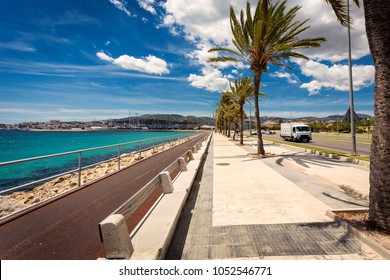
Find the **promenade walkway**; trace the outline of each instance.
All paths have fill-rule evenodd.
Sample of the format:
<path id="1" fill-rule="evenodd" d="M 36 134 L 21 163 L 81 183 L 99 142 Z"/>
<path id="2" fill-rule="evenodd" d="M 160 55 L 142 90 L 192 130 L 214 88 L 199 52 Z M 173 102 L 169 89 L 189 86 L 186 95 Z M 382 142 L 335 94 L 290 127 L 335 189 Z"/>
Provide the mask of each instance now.
<path id="1" fill-rule="evenodd" d="M 207 156 L 194 185 L 165 259 L 205 260 L 213 259 L 383 259 L 376 252 L 358 240 L 325 214 L 327 210 L 345 208 L 359 208 L 367 206 L 368 182 L 368 168 L 265 143 L 266 152 L 275 156 L 261 159 L 252 158 L 247 154 L 255 152 L 255 141 L 246 139 L 244 147 L 220 134 L 214 134 Z"/>

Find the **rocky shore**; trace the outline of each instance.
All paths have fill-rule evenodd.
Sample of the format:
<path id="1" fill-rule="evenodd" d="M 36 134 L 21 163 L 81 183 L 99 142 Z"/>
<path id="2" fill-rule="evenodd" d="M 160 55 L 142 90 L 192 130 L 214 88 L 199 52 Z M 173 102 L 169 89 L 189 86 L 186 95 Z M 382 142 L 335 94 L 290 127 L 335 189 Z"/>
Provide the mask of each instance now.
<path id="1" fill-rule="evenodd" d="M 58 177 L 43 184 L 26 191 L 18 191 L 8 195 L 0 196 L 0 218 L 3 218 L 11 214 L 38 203 L 66 192 L 78 187 L 78 173 L 71 173 Z M 137 152 L 122 155 L 120 160 L 121 168 L 131 165 L 140 160 L 173 147 L 189 139 L 185 138 L 142 151 L 141 153 Z M 118 170 L 118 159 L 114 159 L 107 162 L 99 164 L 94 167 L 86 169 L 81 172 L 81 184 L 85 184 L 114 172 Z"/>

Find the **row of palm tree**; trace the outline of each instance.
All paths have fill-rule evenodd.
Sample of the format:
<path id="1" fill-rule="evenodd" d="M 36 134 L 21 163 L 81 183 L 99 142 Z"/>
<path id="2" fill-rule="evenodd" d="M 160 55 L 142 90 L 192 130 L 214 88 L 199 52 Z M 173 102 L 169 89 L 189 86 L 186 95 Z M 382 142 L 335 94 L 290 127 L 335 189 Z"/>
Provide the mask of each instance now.
<path id="1" fill-rule="evenodd" d="M 232 42 L 235 48 L 221 47 L 211 48 L 209 52 L 225 53 L 224 55 L 211 58 L 208 62 L 238 62 L 242 61 L 248 63 L 253 73 L 253 91 L 257 137 L 257 155 L 265 155 L 261 131 L 259 101 L 259 92 L 262 75 L 268 72 L 270 64 L 291 69 L 287 62 L 289 58 L 309 58 L 296 51 L 300 49 L 319 47 L 326 39 L 322 37 L 299 39 L 298 35 L 308 29 L 307 20 L 296 20 L 296 15 L 300 8 L 296 6 L 287 11 L 286 0 L 275 4 L 270 0 L 259 0 L 253 15 L 249 0 L 245 10 L 241 10 L 238 18 L 232 6 L 230 8 L 230 23 L 233 36 Z M 374 62 L 376 71 L 374 96 L 375 100 L 374 106 L 375 122 L 371 152 L 370 177 L 370 195 L 369 218 L 372 223 L 390 231 L 390 93 L 390 0 L 363 0 L 367 35 L 370 49 Z M 339 22 L 344 26 L 350 26 L 351 22 L 347 12 L 349 1 L 341 0 L 325 0 L 332 7 Z M 230 90 L 239 90 L 239 81 Z M 357 0 L 352 1 L 359 7 L 361 3 Z M 242 144 L 242 135 L 240 139 Z"/>
<path id="2" fill-rule="evenodd" d="M 239 108 L 238 104 L 234 102 L 232 92 L 228 91 L 222 91 L 221 94 L 221 98 L 219 102 L 217 102 L 217 108 L 215 116 L 215 120 L 217 128 L 225 135 L 230 137 L 231 135 L 232 124 L 234 127 L 234 134 L 233 139 L 235 139 L 235 134 L 238 127 L 237 123 L 239 118 Z"/>
<path id="3" fill-rule="evenodd" d="M 216 127 L 220 130 L 226 135 L 230 137 L 231 124 L 233 124 L 235 132 L 238 131 L 240 131 L 240 145 L 244 145 L 243 144 L 244 118 L 248 118 L 244 108 L 245 103 L 251 99 L 254 95 L 252 79 L 249 77 L 244 77 L 235 79 L 234 84 L 230 83 L 230 90 L 221 92 L 221 100 L 217 103 L 216 118 Z M 259 92 L 259 95 L 267 97 L 264 93 Z M 233 140 L 235 140 L 235 133 L 233 134 Z"/>

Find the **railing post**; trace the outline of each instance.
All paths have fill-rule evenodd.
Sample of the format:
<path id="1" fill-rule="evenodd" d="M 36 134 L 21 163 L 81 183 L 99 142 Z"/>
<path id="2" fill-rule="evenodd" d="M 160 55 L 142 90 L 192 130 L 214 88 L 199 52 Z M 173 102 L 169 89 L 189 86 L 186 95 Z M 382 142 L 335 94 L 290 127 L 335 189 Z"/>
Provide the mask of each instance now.
<path id="1" fill-rule="evenodd" d="M 121 150 L 120 149 L 120 145 L 118 145 L 118 170 L 120 170 L 121 163 L 120 158 L 120 154 Z"/>
<path id="2" fill-rule="evenodd" d="M 139 160 L 141 160 L 141 142 L 139 142 Z"/>
<path id="3" fill-rule="evenodd" d="M 82 153 L 80 150 L 79 154 L 78 165 L 78 187 L 81 187 L 81 177 L 82 161 Z"/>

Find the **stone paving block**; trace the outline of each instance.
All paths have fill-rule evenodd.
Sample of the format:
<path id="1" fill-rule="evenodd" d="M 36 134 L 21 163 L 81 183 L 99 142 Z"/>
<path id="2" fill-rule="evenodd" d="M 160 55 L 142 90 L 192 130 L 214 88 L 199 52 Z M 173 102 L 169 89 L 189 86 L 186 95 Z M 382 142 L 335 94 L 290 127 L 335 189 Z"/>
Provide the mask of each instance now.
<path id="1" fill-rule="evenodd" d="M 269 245 L 256 243 L 255 245 L 259 256 L 272 256 L 274 255 L 274 251 L 273 247 Z"/>
<path id="2" fill-rule="evenodd" d="M 256 248 L 253 244 L 251 245 L 234 245 L 234 247 L 235 253 L 237 258 L 243 258 L 258 257 L 258 253 Z"/>
<path id="3" fill-rule="evenodd" d="M 209 235 L 193 235 L 190 240 L 191 240 L 190 243 L 191 246 L 211 246 L 211 239 Z"/>
<path id="4" fill-rule="evenodd" d="M 240 234 L 232 233 L 231 236 L 232 244 L 237 245 L 253 245 L 253 238 L 248 234 Z"/>
<path id="5" fill-rule="evenodd" d="M 191 247 L 187 249 L 183 252 L 182 259 L 185 260 L 204 260 L 211 259 L 211 246 L 191 246 Z"/>
<path id="6" fill-rule="evenodd" d="M 211 248 L 211 258 L 214 259 L 227 259 L 236 258 L 236 254 L 235 252 L 234 245 L 217 245 L 219 246 L 213 245 Z"/>
<path id="7" fill-rule="evenodd" d="M 212 236 L 212 245 L 229 245 L 233 244 L 231 236 L 228 234 L 215 234 L 213 235 Z"/>
<path id="8" fill-rule="evenodd" d="M 219 226 L 217 227 L 212 227 L 212 232 L 213 236 L 215 234 L 226 234 L 230 233 L 230 227 L 228 226 Z"/>

